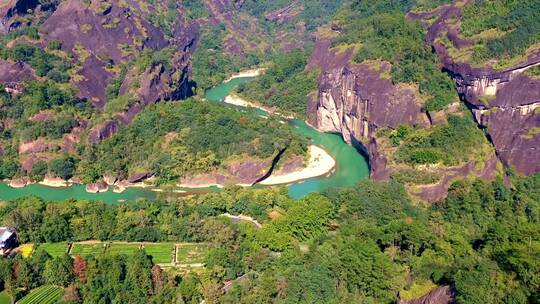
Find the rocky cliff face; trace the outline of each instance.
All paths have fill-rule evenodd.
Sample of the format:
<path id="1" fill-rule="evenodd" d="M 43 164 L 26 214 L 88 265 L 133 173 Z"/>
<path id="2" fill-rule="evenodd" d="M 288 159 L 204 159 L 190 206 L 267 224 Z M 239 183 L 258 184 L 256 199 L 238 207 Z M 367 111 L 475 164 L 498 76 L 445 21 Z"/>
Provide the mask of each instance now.
<path id="1" fill-rule="evenodd" d="M 167 39 L 162 31 L 157 28 L 146 19 L 147 15 L 158 9 L 157 5 L 144 8 L 140 7 L 137 1 L 127 1 L 127 3 L 103 3 L 99 1 L 91 1 L 89 5 L 79 0 L 70 0 L 63 2 L 45 22 L 42 29 L 45 42 L 58 41 L 62 42 L 62 50 L 69 52 L 74 52 L 77 58 L 82 64 L 78 79 L 74 81 L 74 85 L 79 88 L 79 96 L 93 102 L 99 109 L 105 105 L 105 90 L 109 81 L 114 75 L 110 71 L 110 67 L 133 59 L 135 55 L 145 49 L 156 51 L 171 46 L 176 46 L 181 54 L 172 58 L 173 69 L 167 72 L 167 79 L 168 84 L 175 82 L 175 86 L 171 88 L 158 90 L 160 96 L 153 96 L 153 101 L 175 95 L 184 96 L 189 89 L 187 85 L 187 69 L 190 51 L 197 36 L 197 24 L 186 22 L 180 11 L 178 21 L 173 27 L 174 34 L 178 34 L 175 38 Z M 146 92 L 155 88 L 146 87 Z M 145 98 L 152 98 L 146 93 Z M 177 75 L 173 80 L 173 75 Z"/>
<path id="2" fill-rule="evenodd" d="M 13 25 L 17 26 L 16 21 L 12 19 L 14 16 L 21 15 L 25 13 L 30 9 L 34 9 L 38 6 L 39 2 L 38 0 L 4 0 L 0 5 L 0 34 L 6 34 Z"/>
<path id="3" fill-rule="evenodd" d="M 361 148 L 369 158 L 372 179 L 386 179 L 390 173 L 388 154 L 375 135 L 380 128 L 394 128 L 402 124 L 416 125 L 429 127 L 430 123 L 423 112 L 415 88 L 393 84 L 389 76 L 389 64 L 381 63 L 352 64 L 353 48 L 335 50 L 331 48 L 331 38 L 319 37 L 307 69 L 320 68 L 319 90 L 308 98 L 308 122 L 322 131 L 341 133 L 345 141 Z M 480 127 L 485 128 L 498 157 L 504 165 L 513 167 L 523 174 L 531 174 L 540 171 L 540 102 L 540 80 L 526 76 L 524 72 L 540 64 L 540 52 L 534 53 L 522 62 L 504 70 L 495 70 L 490 67 L 474 67 L 466 63 L 454 61 L 438 38 L 445 34 L 455 47 L 470 47 L 472 42 L 462 38 L 454 26 L 449 27 L 447 22 L 459 20 L 462 8 L 452 5 L 446 5 L 427 13 L 409 14 L 409 19 L 424 20 L 428 31 L 426 38 L 438 55 L 442 66 L 456 82 L 459 94 L 471 110 Z M 435 184 L 416 187 L 411 193 L 432 202 L 444 197 L 451 182 L 457 178 L 473 175 L 492 180 L 497 169 L 497 158 L 490 158 L 482 162 L 469 162 L 460 167 L 445 168 L 440 171 L 442 179 Z M 436 113 L 429 113 L 434 124 L 438 122 Z M 333 35 L 339 35 L 339 28 L 335 28 Z M 431 18 L 436 18 L 435 22 L 426 22 Z"/>
<path id="4" fill-rule="evenodd" d="M 462 98 L 470 107 L 479 125 L 485 128 L 496 150 L 498 156 L 505 165 L 513 167 L 520 173 L 529 175 L 540 171 L 540 117 L 540 79 L 528 77 L 524 73 L 529 69 L 540 65 L 540 50 L 533 52 L 521 62 L 503 70 L 496 70 L 489 66 L 481 67 L 474 67 L 469 63 L 457 61 L 451 57 L 447 48 L 437 39 L 446 36 L 454 48 L 461 49 L 472 46 L 473 42 L 460 37 L 454 23 L 460 19 L 462 14 L 462 8 L 456 5 L 448 5 L 440 8 L 430 13 L 420 14 L 410 14 L 409 18 L 416 20 L 438 16 L 435 22 L 428 27 L 427 42 L 431 44 L 438 55 L 442 65 L 449 73 L 457 83 L 458 90 Z"/>
<path id="5" fill-rule="evenodd" d="M 320 38 L 307 68 L 320 68 L 322 72 L 319 81 L 319 89 L 316 95 L 308 97 L 308 122 L 321 131 L 341 133 L 345 141 L 356 146 L 365 152 L 369 159 L 372 177 L 379 180 L 388 178 L 390 173 L 386 165 L 386 157 L 378 148 L 378 142 L 374 135 L 381 128 L 395 128 L 402 124 L 406 124 L 428 126 L 429 122 L 425 113 L 421 112 L 421 104 L 413 88 L 393 84 L 390 78 L 385 76 L 391 67 L 388 63 L 351 64 L 350 60 L 353 54 L 352 50 L 341 52 L 330 49 L 331 41 Z"/>
<path id="6" fill-rule="evenodd" d="M 198 34 L 198 23 L 187 20 L 182 9 L 178 9 L 176 22 L 172 25 L 170 38 L 146 19 L 149 15 L 161 9 L 165 2 L 157 1 L 154 5 L 142 6 L 136 1 L 104 3 L 99 1 L 84 2 L 80 0 L 69 0 L 63 2 L 45 22 L 42 28 L 43 42 L 60 41 L 63 51 L 74 53 L 81 66 L 72 82 L 77 89 L 79 97 L 91 101 L 97 109 L 102 109 L 106 102 L 106 89 L 109 82 L 115 77 L 114 67 L 133 59 L 146 48 L 154 52 L 170 47 L 176 49 L 166 69 L 162 64 L 154 64 L 140 75 L 135 72 L 125 79 L 119 94 L 133 93 L 136 101 L 131 103 L 125 111 L 115 114 L 113 118 L 102 124 L 93 127 L 89 134 L 89 142 L 96 143 L 113 135 L 123 125 L 129 124 L 137 114 L 150 104 L 163 99 L 182 99 L 191 95 L 191 88 L 189 82 L 191 56 Z M 135 82 L 137 88 L 135 92 L 128 92 Z"/>
<path id="7" fill-rule="evenodd" d="M 16 62 L 18 63 L 2 60 L 0 58 L 0 82 L 5 88 L 6 92 L 13 94 L 20 93 L 22 89 L 21 87 L 21 83 L 26 80 L 30 80 L 36 78 L 35 74 L 33 70 L 30 66 L 26 64 L 21 62 Z"/>

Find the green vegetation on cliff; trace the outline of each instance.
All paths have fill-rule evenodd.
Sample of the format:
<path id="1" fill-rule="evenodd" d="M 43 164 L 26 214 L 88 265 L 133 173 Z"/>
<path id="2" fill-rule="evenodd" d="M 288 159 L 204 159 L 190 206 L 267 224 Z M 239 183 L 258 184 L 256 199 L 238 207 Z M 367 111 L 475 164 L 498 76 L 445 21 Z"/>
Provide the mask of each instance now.
<path id="1" fill-rule="evenodd" d="M 46 76 L 47 78 L 57 82 L 66 82 L 69 80 L 69 76 L 67 72 L 71 65 L 69 62 L 55 55 L 48 53 L 42 49 L 37 47 L 24 44 L 18 44 L 10 49 L 4 48 L 0 46 L 0 59 L 10 59 L 14 61 L 19 61 L 27 63 L 35 69 L 37 76 L 43 77 Z"/>
<path id="2" fill-rule="evenodd" d="M 495 1 L 474 1 L 474 4 L 465 6 L 461 27 L 461 31 L 465 37 L 475 39 L 477 43 L 474 48 L 473 59 L 476 63 L 483 63 L 490 59 L 494 59 L 511 62 L 512 58 L 525 55 L 529 47 L 540 42 L 540 2 L 533 0 L 511 1 L 497 0 Z"/>
<path id="3" fill-rule="evenodd" d="M 334 20 L 343 27 L 342 34 L 338 36 L 335 44 L 348 44 L 361 43 L 361 47 L 356 56 L 356 61 L 361 62 L 368 60 L 382 60 L 390 62 L 392 66 L 391 76 L 393 81 L 397 83 L 408 83 L 419 84 L 420 93 L 427 97 L 425 108 L 430 111 L 439 111 L 449 104 L 458 99 L 454 83 L 439 67 L 437 57 L 425 43 L 425 31 L 419 22 L 412 22 L 406 19 L 404 12 L 412 8 L 412 1 L 356 1 L 349 8 L 341 10 Z"/>
<path id="4" fill-rule="evenodd" d="M 476 125 L 469 113 L 463 116 L 451 115 L 448 118 L 448 124 L 439 125 L 429 129 L 415 129 L 408 127 L 406 132 L 401 133 L 401 136 L 389 136 L 399 148 L 395 155 L 395 159 L 410 165 L 431 164 L 441 163 L 448 166 L 457 165 L 470 160 L 472 155 L 478 156 L 474 153 L 481 151 L 483 144 L 487 144 L 484 134 Z"/>
<path id="5" fill-rule="evenodd" d="M 309 31 L 315 30 L 319 26 L 328 22 L 339 8 L 349 1 L 345 0 L 302 0 L 298 2 L 302 7 L 299 11 L 298 15 L 292 23 L 295 24 L 298 22 L 305 22 L 306 26 Z M 246 0 L 242 6 L 242 10 L 249 12 L 250 14 L 259 18 L 264 18 L 265 14 L 272 12 L 285 7 L 292 2 L 287 0 L 269 1 Z"/>
<path id="6" fill-rule="evenodd" d="M 197 92 L 200 96 L 208 89 L 221 83 L 233 74 L 238 72 L 243 68 L 247 68 L 259 64 L 261 54 L 253 53 L 248 54 L 247 58 L 241 54 L 227 54 L 224 50 L 223 45 L 223 41 L 226 34 L 225 27 L 221 26 L 216 26 L 202 31 L 199 43 L 193 59 L 193 79 L 197 85 Z"/>
<path id="7" fill-rule="evenodd" d="M 266 106 L 275 107 L 284 113 L 290 113 L 305 117 L 306 111 L 307 97 L 309 93 L 316 91 L 317 87 L 317 71 L 308 72 L 304 70 L 308 59 L 309 53 L 301 50 L 296 50 L 289 53 L 274 56 L 271 65 L 264 73 L 264 75 L 248 83 L 243 84 L 239 87 L 238 91 L 240 95 L 248 100 L 259 102 Z"/>

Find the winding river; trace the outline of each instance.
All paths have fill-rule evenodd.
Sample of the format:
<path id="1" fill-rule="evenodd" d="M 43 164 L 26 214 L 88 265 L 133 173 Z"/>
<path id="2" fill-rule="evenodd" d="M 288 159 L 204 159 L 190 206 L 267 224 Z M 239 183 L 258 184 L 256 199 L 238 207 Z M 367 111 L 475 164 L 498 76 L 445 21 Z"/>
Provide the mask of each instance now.
<path id="1" fill-rule="evenodd" d="M 367 161 L 355 148 L 345 143 L 339 135 L 319 132 L 307 125 L 304 121 L 293 119 L 287 122 L 298 132 L 311 139 L 312 143 L 325 149 L 336 161 L 336 167 L 333 173 L 328 176 L 319 177 L 288 185 L 289 193 L 293 198 L 300 198 L 311 192 L 320 192 L 333 187 L 351 187 L 369 175 L 369 170 Z M 152 199 L 156 197 L 156 193 L 148 189 L 140 188 L 128 188 L 124 193 L 114 193 L 111 188 L 108 192 L 95 194 L 87 193 L 84 185 L 77 185 L 61 188 L 54 188 L 36 184 L 18 189 L 12 188 L 0 182 L 0 200 L 9 200 L 30 195 L 40 197 L 46 200 L 66 200 L 70 199 L 91 200 L 98 200 L 107 203 L 112 203 L 142 199 Z M 207 100 L 215 102 L 222 102 L 227 95 L 239 84 L 249 81 L 249 77 L 235 78 L 208 91 L 206 95 Z M 269 114 L 256 108 L 256 114 L 265 116 Z M 196 190 L 218 191 L 216 187 Z M 184 192 L 194 190 L 184 188 Z"/>

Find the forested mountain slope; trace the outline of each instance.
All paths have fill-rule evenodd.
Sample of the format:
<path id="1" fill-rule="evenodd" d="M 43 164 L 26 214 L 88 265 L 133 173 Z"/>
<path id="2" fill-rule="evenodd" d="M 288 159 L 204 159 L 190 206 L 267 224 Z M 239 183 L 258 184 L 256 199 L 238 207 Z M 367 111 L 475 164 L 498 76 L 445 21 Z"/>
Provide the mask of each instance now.
<path id="1" fill-rule="evenodd" d="M 262 0 L 8 0 L 0 2 L 0 179 L 14 187 L 49 179 L 85 184 L 98 190 L 110 184 L 131 185 L 149 179 L 159 192 L 153 200 L 142 199 L 111 204 L 85 200 L 47 201 L 32 196 L 0 202 L 0 225 L 14 229 L 21 246 L 0 259 L 0 299 L 27 300 L 44 291 L 38 298 L 65 303 L 420 303 L 540 303 L 540 0 Z M 305 121 L 318 130 L 356 147 L 369 160 L 370 178 L 352 187 L 333 188 L 293 199 L 287 187 L 241 187 L 230 184 L 253 185 L 275 169 L 295 171 L 306 161 L 311 141 L 296 130 L 300 127 L 280 115 L 261 115 L 259 109 L 236 108 L 208 100 L 207 91 L 245 69 L 257 69 L 261 75 L 236 87 L 233 97 Z M 184 193 L 180 186 L 202 176 L 204 184 L 224 188 Z M 302 185 L 315 188 L 321 180 L 311 178 Z"/>
<path id="2" fill-rule="evenodd" d="M 199 58 L 192 58 L 197 45 L 205 48 L 206 31 L 210 31 L 221 15 L 209 15 L 215 2 L 129 1 L 19 1 L 2 4 L 2 21 L 4 34 L 0 45 L 1 127 L 0 151 L 2 155 L 0 177 L 14 180 L 11 185 L 21 186 L 48 177 L 92 184 L 103 179 L 115 181 L 137 181 L 155 175 L 161 184 L 176 182 L 185 176 L 203 172 L 226 171 L 230 159 L 243 155 L 252 159 L 252 165 L 231 173 L 224 172 L 224 180 L 251 184 L 267 172 L 276 154 L 288 146 L 287 155 L 304 155 L 306 148 L 303 139 L 287 130 L 288 126 L 251 121 L 240 115 L 231 119 L 231 110 L 195 103 L 188 107 L 171 102 L 168 107 L 181 112 L 188 108 L 194 113 L 181 113 L 193 119 L 208 119 L 200 128 L 188 124 L 160 126 L 147 117 L 158 110 L 149 106 L 161 100 L 179 100 L 189 98 L 195 91 L 209 88 L 196 76 L 192 77 L 192 65 L 204 74 Z M 212 147 L 217 142 L 206 137 L 205 130 L 218 130 L 221 126 L 225 132 L 219 136 L 227 141 L 221 152 Z M 150 133 L 126 137 L 134 122 Z M 183 170 L 171 169 L 178 161 L 184 163 Z M 187 139 L 199 138 L 199 143 L 181 144 Z M 207 109 L 212 112 L 212 119 L 205 118 Z M 273 134 L 273 146 L 270 142 L 266 132 Z M 223 78 L 216 82 L 209 79 L 211 85 L 220 83 Z M 302 143 L 297 148 L 288 142 Z M 255 129 L 263 130 L 260 135 Z"/>
<path id="3" fill-rule="evenodd" d="M 474 176 L 489 180 L 503 172 L 503 165 L 522 174 L 532 174 L 538 171 L 540 142 L 538 130 L 540 123 L 538 104 L 540 88 L 535 75 L 538 63 L 538 33 L 533 22 L 536 2 L 417 1 L 352 1 L 339 10 L 331 22 L 319 27 L 315 46 L 309 59 L 293 52 L 275 60 L 262 78 L 239 89 L 240 96 L 304 116 L 320 130 L 341 133 L 346 141 L 359 147 L 369 158 L 372 177 L 381 181 L 390 177 L 406 182 L 409 193 L 424 200 L 435 201 L 445 196 L 447 188 L 455 179 Z M 299 100 L 297 94 L 308 95 L 307 112 Z M 512 51 L 505 51 L 510 43 Z"/>

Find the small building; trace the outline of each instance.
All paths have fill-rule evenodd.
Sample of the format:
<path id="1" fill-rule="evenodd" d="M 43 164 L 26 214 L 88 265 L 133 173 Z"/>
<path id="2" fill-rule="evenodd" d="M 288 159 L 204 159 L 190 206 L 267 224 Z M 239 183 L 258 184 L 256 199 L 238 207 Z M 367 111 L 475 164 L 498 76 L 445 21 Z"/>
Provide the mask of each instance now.
<path id="1" fill-rule="evenodd" d="M 6 255 L 11 250 L 17 246 L 17 239 L 15 230 L 12 228 L 4 227 L 0 227 L 0 255 Z"/>

